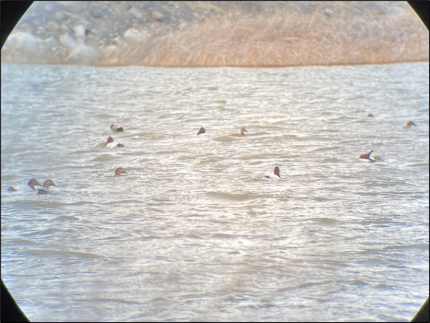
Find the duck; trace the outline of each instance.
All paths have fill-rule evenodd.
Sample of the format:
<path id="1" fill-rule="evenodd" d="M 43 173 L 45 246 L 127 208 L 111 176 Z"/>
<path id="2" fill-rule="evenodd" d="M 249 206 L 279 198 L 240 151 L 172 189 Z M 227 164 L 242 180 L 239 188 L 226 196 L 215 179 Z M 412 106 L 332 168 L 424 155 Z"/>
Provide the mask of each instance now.
<path id="1" fill-rule="evenodd" d="M 110 127 L 112 131 L 116 131 L 121 132 L 124 130 L 122 126 L 121 128 L 119 125 L 112 124 Z"/>
<path id="2" fill-rule="evenodd" d="M 373 151 L 372 149 L 369 153 L 365 154 L 361 154 L 358 159 L 369 160 L 370 162 L 383 161 L 383 158 L 380 156 L 374 156 L 372 160 L 372 158 L 370 158 L 370 156 Z"/>
<path id="3" fill-rule="evenodd" d="M 246 127 L 241 127 L 240 132 L 239 134 L 231 134 L 228 136 L 235 137 L 243 137 L 245 136 L 244 132 L 249 132 L 244 128 Z"/>
<path id="4" fill-rule="evenodd" d="M 125 173 L 129 174 L 122 168 L 117 168 L 115 171 L 115 175 L 118 176 L 122 174 L 123 173 Z"/>
<path id="5" fill-rule="evenodd" d="M 408 121 L 406 124 L 407 127 L 412 126 L 418 126 L 412 121 Z"/>
<path id="6" fill-rule="evenodd" d="M 42 188 L 38 189 L 37 190 L 37 194 L 44 194 L 48 193 L 50 185 L 51 186 L 58 186 L 50 179 L 48 179 L 43 183 Z"/>
<path id="7" fill-rule="evenodd" d="M 28 187 L 29 186 L 33 191 L 36 191 L 38 189 L 34 186 L 42 186 L 39 182 L 38 180 L 33 178 L 26 184 L 29 185 L 27 186 L 21 187 L 23 188 L 19 190 L 24 190 L 22 191 L 28 190 Z M 18 189 L 13 186 L 12 186 L 8 188 L 8 191 L 14 192 L 15 191 L 19 191 Z"/>
<path id="8" fill-rule="evenodd" d="M 201 127 L 198 132 L 197 135 L 205 133 L 207 131 L 202 127 Z"/>
<path id="9" fill-rule="evenodd" d="M 278 179 L 282 178 L 280 176 L 280 170 L 278 166 L 275 166 L 274 171 L 274 173 L 269 175 L 266 175 L 265 178 L 274 179 Z"/>
<path id="10" fill-rule="evenodd" d="M 108 139 L 106 144 L 105 145 L 106 148 L 125 147 L 124 146 L 123 144 L 117 144 L 112 141 L 114 141 L 112 137 L 110 136 Z"/>

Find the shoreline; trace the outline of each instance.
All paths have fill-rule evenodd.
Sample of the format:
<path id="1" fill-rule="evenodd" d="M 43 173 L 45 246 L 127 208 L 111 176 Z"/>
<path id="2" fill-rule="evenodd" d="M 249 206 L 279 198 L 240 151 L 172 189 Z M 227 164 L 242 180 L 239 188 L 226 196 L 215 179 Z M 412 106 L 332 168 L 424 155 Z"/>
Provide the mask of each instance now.
<path id="1" fill-rule="evenodd" d="M 341 3 L 330 1 L 315 2 L 239 2 L 205 1 L 189 2 L 132 2 L 112 3 L 108 1 L 95 3 L 89 2 L 60 4 L 56 3 L 39 3 L 31 7 L 15 28 L 2 48 L 1 62 L 21 63 L 110 66 L 214 67 L 267 67 L 320 66 L 392 63 L 429 60 L 429 32 L 409 5 L 400 1 L 350 2 Z"/>

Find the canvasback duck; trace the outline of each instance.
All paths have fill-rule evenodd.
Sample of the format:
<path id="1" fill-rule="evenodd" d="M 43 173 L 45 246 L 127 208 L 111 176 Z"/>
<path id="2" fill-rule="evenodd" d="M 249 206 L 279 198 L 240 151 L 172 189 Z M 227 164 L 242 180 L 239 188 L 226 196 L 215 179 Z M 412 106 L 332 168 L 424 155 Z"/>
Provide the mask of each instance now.
<path id="1" fill-rule="evenodd" d="M 266 175 L 265 178 L 275 179 L 279 179 L 281 178 L 280 175 L 280 170 L 278 166 L 275 166 L 274 171 L 274 173 L 269 175 Z"/>
<path id="2" fill-rule="evenodd" d="M 42 186 L 38 181 L 37 179 L 31 179 L 27 184 L 26 186 L 21 186 L 20 184 L 20 190 L 24 190 L 22 191 L 28 190 L 28 186 L 29 187 L 34 191 L 36 190 L 35 186 Z M 8 191 L 12 191 L 11 192 L 15 191 L 19 191 L 19 190 L 12 186 L 8 188 Z"/>
<path id="3" fill-rule="evenodd" d="M 366 116 L 369 117 L 374 117 L 374 115 L 370 113 Z"/>
<path id="4" fill-rule="evenodd" d="M 239 134 L 232 134 L 228 136 L 235 137 L 243 137 L 245 136 L 244 132 L 249 132 L 244 128 L 246 127 L 241 127 L 240 132 Z"/>
<path id="5" fill-rule="evenodd" d="M 106 148 L 125 147 L 124 146 L 123 144 L 117 144 L 112 141 L 114 141 L 112 137 L 110 136 L 108 139 L 106 144 L 105 145 Z"/>
<path id="6" fill-rule="evenodd" d="M 119 176 L 120 175 L 123 173 L 127 173 L 128 174 L 123 168 L 117 168 L 115 171 L 115 175 Z"/>
<path id="7" fill-rule="evenodd" d="M 124 130 L 123 127 L 118 126 L 120 125 L 114 125 L 113 123 L 110 127 L 112 131 L 116 131 L 121 132 Z"/>
<path id="8" fill-rule="evenodd" d="M 373 151 L 372 149 L 369 153 L 360 155 L 358 159 L 369 160 L 370 162 L 383 161 L 383 158 L 379 156 L 374 156 L 372 160 L 372 158 L 370 158 L 370 156 Z"/>
<path id="9" fill-rule="evenodd" d="M 413 121 L 409 121 L 406 123 L 406 126 L 409 126 L 407 127 L 412 126 L 417 126 Z"/>
<path id="10" fill-rule="evenodd" d="M 202 127 L 201 127 L 198 132 L 197 135 L 202 134 L 206 132 L 204 128 Z"/>
<path id="11" fill-rule="evenodd" d="M 42 188 L 36 190 L 38 191 L 37 194 L 44 194 L 48 193 L 50 185 L 51 186 L 58 186 L 50 179 L 48 179 L 43 183 Z"/>

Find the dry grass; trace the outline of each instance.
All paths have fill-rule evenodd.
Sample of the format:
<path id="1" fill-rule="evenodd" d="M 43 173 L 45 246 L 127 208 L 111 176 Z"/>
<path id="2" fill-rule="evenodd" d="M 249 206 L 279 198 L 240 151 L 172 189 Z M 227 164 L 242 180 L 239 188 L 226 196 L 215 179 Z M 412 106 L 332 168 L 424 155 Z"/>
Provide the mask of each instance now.
<path id="1" fill-rule="evenodd" d="M 131 44 L 124 44 L 113 53 L 103 53 L 97 65 L 126 65 L 202 67 L 219 66 L 268 67 L 311 65 L 371 64 L 429 60 L 429 32 L 411 10 L 383 15 L 378 15 L 366 10 L 360 15 L 349 15 L 329 17 L 321 10 L 299 15 L 289 10 L 242 13 L 238 8 L 226 15 L 218 15 L 211 19 L 204 19 L 190 26 L 174 31 L 167 26 L 161 27 L 144 40 Z"/>

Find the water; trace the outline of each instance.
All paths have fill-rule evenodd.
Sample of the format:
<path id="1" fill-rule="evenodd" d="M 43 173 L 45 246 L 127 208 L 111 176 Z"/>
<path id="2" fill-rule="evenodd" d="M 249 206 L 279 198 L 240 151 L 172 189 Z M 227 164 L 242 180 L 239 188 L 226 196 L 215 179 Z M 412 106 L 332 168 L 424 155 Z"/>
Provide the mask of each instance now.
<path id="1" fill-rule="evenodd" d="M 412 64 L 261 69 L 221 68 L 170 69 L 166 68 L 10 65 L 2 64 L 1 94 L 1 151 L 2 277 L 30 321 L 116 320 L 297 321 L 409 321 L 428 296 L 429 264 L 429 63 Z M 58 185 L 50 194 L 38 195 L 33 192 L 8 192 L 7 187 L 24 185 L 33 177 L 41 181 L 50 178 Z M 356 158 L 372 149 L 386 160 L 379 163 L 360 162 Z M 263 177 L 280 164 L 282 180 L 272 181 Z M 103 146 L 110 135 L 125 148 L 107 149 Z M 244 125 L 248 131 L 245 138 L 228 137 Z M 109 127 L 113 123 L 124 126 L 124 133 L 112 133 Z M 116 167 L 123 167 L 129 174 L 113 177 Z M 419 126 L 403 127 L 411 119 Z M 207 133 L 196 136 L 201 125 Z"/>

